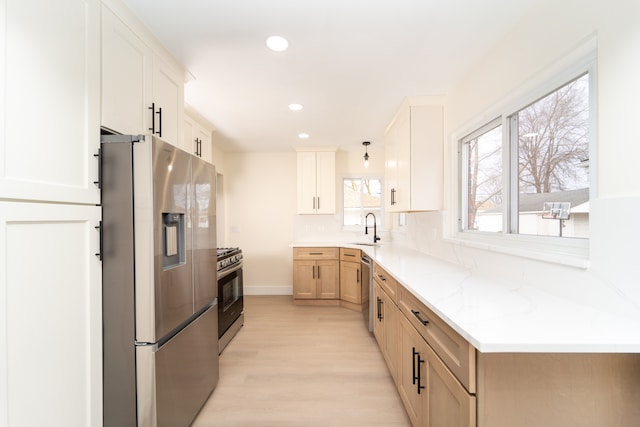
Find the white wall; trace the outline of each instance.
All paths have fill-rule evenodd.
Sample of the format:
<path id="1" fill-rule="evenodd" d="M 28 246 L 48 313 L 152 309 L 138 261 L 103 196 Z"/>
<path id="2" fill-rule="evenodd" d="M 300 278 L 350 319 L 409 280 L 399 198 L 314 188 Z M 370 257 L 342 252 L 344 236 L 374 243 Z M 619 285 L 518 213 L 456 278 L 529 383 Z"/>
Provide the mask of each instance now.
<path id="1" fill-rule="evenodd" d="M 484 274 L 506 276 L 574 301 L 580 302 L 622 315 L 640 317 L 640 259 L 637 255 L 640 238 L 640 226 L 635 218 L 640 210 L 640 134 L 637 129 L 640 117 L 640 2 L 598 0 L 587 2 L 576 0 L 541 0 L 484 58 L 450 93 L 445 142 L 447 189 L 447 209 L 455 208 L 456 164 L 452 148 L 456 143 L 453 136 L 468 128 L 494 118 L 484 113 L 535 81 L 543 70 L 548 69 L 587 40 L 595 36 L 597 43 L 597 62 L 599 109 L 598 114 L 598 139 L 597 198 L 591 201 L 590 268 L 581 269 L 505 255 L 448 243 L 442 240 L 442 228 L 454 217 L 448 212 L 409 214 L 406 230 L 394 234 L 395 240 L 430 254 L 458 263 Z M 435 230 L 437 239 L 431 238 Z"/>
<path id="2" fill-rule="evenodd" d="M 243 272 L 244 278 L 245 293 L 274 294 L 284 294 L 291 293 L 292 281 L 292 251 L 289 245 L 293 242 L 294 217 L 296 206 L 296 154 L 292 151 L 284 153 L 224 153 L 224 172 L 227 213 L 226 233 L 228 246 L 237 246 L 242 249 L 245 259 Z"/>

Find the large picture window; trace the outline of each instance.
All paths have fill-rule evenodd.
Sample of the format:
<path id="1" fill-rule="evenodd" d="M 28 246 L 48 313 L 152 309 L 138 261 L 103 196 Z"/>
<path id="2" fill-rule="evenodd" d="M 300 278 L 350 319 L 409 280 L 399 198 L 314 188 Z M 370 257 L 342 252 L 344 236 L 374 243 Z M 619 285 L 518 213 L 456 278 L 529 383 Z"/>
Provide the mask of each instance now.
<path id="1" fill-rule="evenodd" d="M 569 238 L 589 238 L 589 172 L 591 123 L 589 73 L 585 73 L 522 108 L 483 126 L 460 140 L 460 169 L 461 173 L 460 210 L 460 229 L 464 232 L 484 232 Z"/>

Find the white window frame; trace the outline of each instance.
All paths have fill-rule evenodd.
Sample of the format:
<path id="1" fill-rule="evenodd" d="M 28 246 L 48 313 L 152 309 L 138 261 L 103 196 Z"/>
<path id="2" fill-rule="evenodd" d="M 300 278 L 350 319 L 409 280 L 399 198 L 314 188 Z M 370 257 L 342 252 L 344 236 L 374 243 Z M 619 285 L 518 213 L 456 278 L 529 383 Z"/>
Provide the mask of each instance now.
<path id="1" fill-rule="evenodd" d="M 511 196 L 508 192 L 513 190 L 507 184 L 511 178 L 510 173 L 512 169 L 510 139 L 507 134 L 510 128 L 509 118 L 522 109 L 585 73 L 589 74 L 590 114 L 589 121 L 590 133 L 589 144 L 590 158 L 589 162 L 590 200 L 597 198 L 598 161 L 597 156 L 597 79 L 595 38 L 535 77 L 518 90 L 512 91 L 513 95 L 486 110 L 484 115 L 471 121 L 462 129 L 452 134 L 451 155 L 452 174 L 450 179 L 458 185 L 452 185 L 452 207 L 446 231 L 445 240 L 461 245 L 583 268 L 589 267 L 589 239 L 580 239 L 508 233 L 509 227 L 508 207 L 511 202 Z M 496 118 L 501 121 L 503 137 L 503 201 L 503 233 L 496 233 L 462 229 L 462 211 L 465 207 L 461 201 L 463 184 L 465 185 L 461 151 L 463 139 L 487 127 Z"/>

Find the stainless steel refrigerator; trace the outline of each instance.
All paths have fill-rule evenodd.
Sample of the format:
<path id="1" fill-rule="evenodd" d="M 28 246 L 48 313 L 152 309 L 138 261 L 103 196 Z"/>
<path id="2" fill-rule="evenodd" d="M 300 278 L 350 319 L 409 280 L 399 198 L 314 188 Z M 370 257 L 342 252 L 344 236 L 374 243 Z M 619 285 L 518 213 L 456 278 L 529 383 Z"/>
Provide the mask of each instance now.
<path id="1" fill-rule="evenodd" d="M 215 170 L 213 166 L 192 155 L 151 136 L 104 135 L 101 146 L 101 169 L 103 257 L 104 426 L 132 426 L 168 427 L 189 426 L 218 382 L 218 339 L 215 196 Z"/>

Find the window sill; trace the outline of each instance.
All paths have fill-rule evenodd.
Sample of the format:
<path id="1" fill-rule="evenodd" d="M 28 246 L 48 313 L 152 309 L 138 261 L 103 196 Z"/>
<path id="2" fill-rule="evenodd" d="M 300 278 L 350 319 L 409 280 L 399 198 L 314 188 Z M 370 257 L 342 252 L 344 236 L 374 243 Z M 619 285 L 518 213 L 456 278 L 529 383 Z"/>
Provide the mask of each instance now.
<path id="1" fill-rule="evenodd" d="M 443 237 L 444 241 L 452 244 L 530 259 L 583 269 L 587 269 L 590 265 L 588 240 L 583 240 L 572 242 L 563 242 L 563 244 L 549 243 L 549 241 L 535 236 L 491 236 L 487 234 L 468 235 L 458 232 L 455 236 Z"/>

